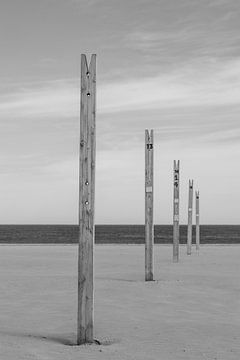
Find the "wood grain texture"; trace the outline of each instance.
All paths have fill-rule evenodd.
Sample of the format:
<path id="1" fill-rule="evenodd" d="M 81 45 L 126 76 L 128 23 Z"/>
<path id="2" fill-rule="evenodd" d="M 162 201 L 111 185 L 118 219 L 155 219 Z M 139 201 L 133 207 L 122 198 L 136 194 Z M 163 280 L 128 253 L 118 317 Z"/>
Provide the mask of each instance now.
<path id="1" fill-rule="evenodd" d="M 145 129 L 145 281 L 153 281 L 153 251 L 154 235 L 153 212 L 153 130 L 149 131 Z"/>
<path id="2" fill-rule="evenodd" d="M 77 333 L 77 344 L 81 344 L 93 342 L 93 255 L 94 233 L 95 173 L 96 138 L 95 131 L 96 99 L 96 54 L 92 55 L 89 68 L 87 62 L 86 55 L 81 54 L 81 97 L 80 120 L 80 154 L 79 177 L 79 245 L 78 268 L 78 310 Z"/>
<path id="3" fill-rule="evenodd" d="M 189 180 L 189 184 L 188 199 L 188 221 L 187 240 L 187 255 L 191 255 L 192 245 L 192 221 L 193 203 L 193 180 Z"/>
<path id="4" fill-rule="evenodd" d="M 178 160 L 179 161 L 174 160 L 174 166 L 173 173 L 174 171 L 173 186 L 173 262 L 178 262 L 179 260 L 179 196 L 180 190 L 179 192 L 180 178 L 180 161 Z"/>
<path id="5" fill-rule="evenodd" d="M 199 251 L 200 247 L 200 220 L 199 216 L 200 218 L 199 200 L 199 191 L 196 191 L 196 250 Z"/>

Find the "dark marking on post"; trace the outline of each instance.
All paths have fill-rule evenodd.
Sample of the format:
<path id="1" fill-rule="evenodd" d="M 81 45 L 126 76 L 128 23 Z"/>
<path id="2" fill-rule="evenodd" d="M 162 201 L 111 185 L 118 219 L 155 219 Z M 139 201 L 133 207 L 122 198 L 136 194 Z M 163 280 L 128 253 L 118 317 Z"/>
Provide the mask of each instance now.
<path id="1" fill-rule="evenodd" d="M 148 145 L 147 143 L 147 149 L 149 150 L 153 149 L 153 144 L 149 143 Z"/>

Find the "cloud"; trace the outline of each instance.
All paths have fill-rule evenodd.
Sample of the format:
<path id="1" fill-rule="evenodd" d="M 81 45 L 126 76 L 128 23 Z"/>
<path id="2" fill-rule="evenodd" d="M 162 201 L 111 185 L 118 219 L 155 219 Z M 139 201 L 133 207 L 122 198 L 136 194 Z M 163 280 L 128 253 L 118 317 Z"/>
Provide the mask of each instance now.
<path id="1" fill-rule="evenodd" d="M 240 58 L 232 61 L 207 63 L 203 64 L 195 63 L 191 63 L 176 70 L 169 71 L 168 73 L 159 73 L 155 76 L 114 82 L 114 80 L 105 84 L 100 82 L 97 89 L 97 106 L 99 114 L 115 113 L 120 112 L 146 110 L 183 108 L 213 106 L 226 106 L 239 104 L 240 94 Z M 0 114 L 1 120 L 13 118 L 34 118 L 38 117 L 53 118 L 77 117 L 79 114 L 79 85 L 77 81 L 73 80 L 61 80 L 26 86 L 17 90 L 13 93 L 0 96 Z"/>
<path id="2" fill-rule="evenodd" d="M 132 80 L 104 85 L 99 90 L 99 108 L 100 112 L 112 112 L 142 109 L 158 109 L 182 107 L 202 106 L 229 105 L 238 104 L 240 96 L 240 60 L 236 60 L 220 64 L 216 63 L 203 65 L 197 64 L 191 64 L 180 69 L 172 71 L 167 74 L 158 74 L 154 77 Z"/>
<path id="3" fill-rule="evenodd" d="M 48 117 L 61 117 L 73 116 L 73 114 L 77 114 L 78 107 L 77 96 L 78 98 L 77 85 L 72 81 L 61 80 L 59 81 L 55 81 L 26 85 L 22 88 L 18 88 L 14 93 L 0 96 L 0 111 L 1 119 L 12 117 L 31 117 L 33 118 L 37 116 Z"/>
<path id="4" fill-rule="evenodd" d="M 145 51 L 153 50 L 158 51 L 163 51 L 163 46 L 171 48 L 171 43 L 176 43 L 180 42 L 189 41 L 196 37 L 196 32 L 191 29 L 185 27 L 176 32 L 176 29 L 171 30 L 155 31 L 138 30 L 130 33 L 125 36 L 125 43 L 129 48 L 134 49 Z"/>
<path id="5" fill-rule="evenodd" d="M 206 24 L 202 23 L 195 24 L 194 21 L 191 21 L 174 25 L 171 29 L 165 28 L 161 30 L 146 30 L 138 29 L 127 34 L 124 39 L 124 45 L 129 49 L 138 51 L 151 59 L 161 63 L 167 60 L 173 66 L 180 63 L 201 57 L 204 59 L 232 57 L 235 54 L 239 54 L 239 42 L 238 31 L 232 26 L 225 27 L 224 23 L 233 21 L 232 17 L 237 15 L 234 11 L 227 11 L 220 16 L 217 21 L 213 21 Z"/>

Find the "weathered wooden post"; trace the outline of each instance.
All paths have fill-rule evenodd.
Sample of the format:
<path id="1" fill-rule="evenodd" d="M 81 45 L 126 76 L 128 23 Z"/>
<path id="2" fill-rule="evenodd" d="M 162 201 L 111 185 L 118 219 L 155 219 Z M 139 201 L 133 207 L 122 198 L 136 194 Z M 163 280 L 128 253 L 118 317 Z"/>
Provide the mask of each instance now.
<path id="1" fill-rule="evenodd" d="M 200 213 L 199 206 L 199 191 L 196 191 L 196 250 L 199 251 L 200 247 L 200 232 L 199 217 Z"/>
<path id="2" fill-rule="evenodd" d="M 174 181 L 173 202 L 173 262 L 178 262 L 179 260 L 179 184 L 180 172 L 179 174 L 180 168 L 180 161 L 178 160 L 179 161 L 174 160 Z"/>
<path id="3" fill-rule="evenodd" d="M 189 187 L 188 204 L 188 224 L 187 241 L 187 255 L 191 255 L 192 239 L 192 219 L 193 201 L 193 180 L 189 180 Z"/>
<path id="4" fill-rule="evenodd" d="M 77 345 L 93 342 L 93 255 L 94 233 L 94 208 L 95 186 L 95 158 L 96 146 L 95 123 L 96 95 L 96 55 L 92 54 L 89 68 L 87 62 L 86 55 L 81 54 L 81 98 L 80 121 L 80 155 L 79 178 L 79 245 L 78 268 L 78 310 L 77 333 Z"/>
<path id="5" fill-rule="evenodd" d="M 153 130 L 149 131 L 145 129 L 145 281 L 153 281 L 153 250 L 154 236 L 153 213 Z"/>

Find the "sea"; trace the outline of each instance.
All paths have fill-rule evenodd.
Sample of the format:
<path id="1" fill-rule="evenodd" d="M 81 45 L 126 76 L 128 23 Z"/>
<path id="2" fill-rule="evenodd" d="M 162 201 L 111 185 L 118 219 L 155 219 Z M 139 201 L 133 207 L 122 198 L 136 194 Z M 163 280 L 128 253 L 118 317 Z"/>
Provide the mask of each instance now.
<path id="1" fill-rule="evenodd" d="M 78 242 L 79 229 L 77 225 L 0 225 L 0 243 L 5 244 L 73 244 Z M 145 235 L 144 225 L 96 225 L 95 230 L 95 243 L 100 244 L 143 244 Z M 240 225 L 200 225 L 200 240 L 202 244 L 240 244 Z M 173 233 L 173 229 L 172 225 L 155 225 L 154 230 L 154 242 L 161 244 L 168 244 L 172 243 Z M 187 240 L 187 225 L 180 225 L 180 243 L 184 244 Z M 195 241 L 195 226 L 193 226 L 193 244 Z"/>

